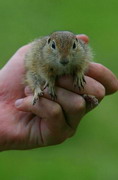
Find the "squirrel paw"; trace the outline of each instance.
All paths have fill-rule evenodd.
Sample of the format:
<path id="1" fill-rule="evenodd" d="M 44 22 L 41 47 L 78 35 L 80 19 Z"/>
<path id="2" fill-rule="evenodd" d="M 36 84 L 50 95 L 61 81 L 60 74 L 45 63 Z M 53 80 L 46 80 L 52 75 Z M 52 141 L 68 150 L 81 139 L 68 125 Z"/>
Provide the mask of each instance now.
<path id="1" fill-rule="evenodd" d="M 79 89 L 83 88 L 84 90 L 84 86 L 86 82 L 84 76 L 76 76 L 74 79 L 74 87 L 78 87 Z"/>
<path id="2" fill-rule="evenodd" d="M 34 105 L 35 105 L 37 101 L 40 97 L 44 95 L 43 91 L 41 89 L 37 88 L 34 93 L 33 104 Z"/>
<path id="3" fill-rule="evenodd" d="M 82 95 L 85 100 L 87 104 L 90 108 L 91 109 L 92 109 L 97 106 L 99 102 L 97 98 L 94 96 L 85 94 L 83 95 Z"/>
<path id="4" fill-rule="evenodd" d="M 54 88 L 50 88 L 49 86 L 49 93 L 50 95 L 52 100 L 56 100 L 57 98 L 57 94 L 56 96 L 55 89 Z"/>
<path id="5" fill-rule="evenodd" d="M 50 85 L 48 84 L 50 83 L 46 82 L 43 87 L 43 90 L 47 87 Z"/>

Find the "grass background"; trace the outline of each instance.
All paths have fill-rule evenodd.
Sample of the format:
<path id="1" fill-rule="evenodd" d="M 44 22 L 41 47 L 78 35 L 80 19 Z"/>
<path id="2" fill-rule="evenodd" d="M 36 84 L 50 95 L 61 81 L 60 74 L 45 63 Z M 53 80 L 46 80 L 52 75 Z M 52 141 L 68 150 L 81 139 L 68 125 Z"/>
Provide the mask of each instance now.
<path id="1" fill-rule="evenodd" d="M 0 152 L 0 179 L 5 180 L 36 180 L 40 179 L 45 180 L 112 180 L 118 179 L 118 93 L 111 96 L 106 97 L 96 109 L 88 114 L 86 116 L 81 122 L 79 127 L 75 136 L 60 145 L 27 151 L 16 151 Z M 118 1 L 116 0 L 63 0 L 10 0 L 0 0 L 0 67 L 2 67 L 14 53 L 18 48 L 39 36 L 46 35 L 55 30 L 69 30 L 78 33 L 86 33 L 90 38 L 90 43 L 96 54 L 95 61 L 101 63 L 111 69 L 118 77 Z"/>

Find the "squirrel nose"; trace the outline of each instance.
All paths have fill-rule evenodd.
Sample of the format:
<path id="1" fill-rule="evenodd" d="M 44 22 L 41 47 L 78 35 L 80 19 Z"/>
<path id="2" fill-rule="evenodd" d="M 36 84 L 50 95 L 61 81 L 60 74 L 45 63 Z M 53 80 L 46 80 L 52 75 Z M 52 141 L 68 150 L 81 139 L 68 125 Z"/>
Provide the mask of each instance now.
<path id="1" fill-rule="evenodd" d="M 68 64 L 69 60 L 67 59 L 61 59 L 60 62 L 63 66 L 64 65 Z"/>

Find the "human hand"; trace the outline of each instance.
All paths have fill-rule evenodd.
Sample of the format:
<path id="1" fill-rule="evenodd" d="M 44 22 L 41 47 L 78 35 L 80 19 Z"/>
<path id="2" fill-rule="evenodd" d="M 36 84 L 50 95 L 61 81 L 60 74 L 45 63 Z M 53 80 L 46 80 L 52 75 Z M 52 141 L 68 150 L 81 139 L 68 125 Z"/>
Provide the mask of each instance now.
<path id="1" fill-rule="evenodd" d="M 66 139 L 72 136 L 75 132 L 80 120 L 85 114 L 87 110 L 85 101 L 79 94 L 80 92 L 72 87 L 72 79 L 65 77 L 59 79 L 57 90 L 58 102 L 51 101 L 46 90 L 44 97 L 40 98 L 40 101 L 34 106 L 32 106 L 32 101 L 33 97 L 26 87 L 25 92 L 24 91 L 24 86 L 22 83 L 23 76 L 25 71 L 24 66 L 24 56 L 30 45 L 27 45 L 18 50 L 14 56 L 7 63 L 0 72 L 0 150 L 17 149 L 30 149 L 43 146 L 57 144 L 62 142 Z M 98 98 L 99 101 L 104 97 L 106 89 L 106 94 L 110 94 L 118 90 L 118 81 L 114 75 L 108 69 L 101 65 L 93 63 L 90 63 L 89 71 L 88 72 L 86 78 L 87 83 L 83 92 L 84 93 L 94 95 Z M 101 73 L 104 72 L 104 80 Z M 87 40 L 86 36 L 83 37 Z M 79 38 L 83 38 L 81 35 Z M 16 100 L 16 105 L 14 104 Z M 21 99 L 17 101 L 17 99 Z"/>

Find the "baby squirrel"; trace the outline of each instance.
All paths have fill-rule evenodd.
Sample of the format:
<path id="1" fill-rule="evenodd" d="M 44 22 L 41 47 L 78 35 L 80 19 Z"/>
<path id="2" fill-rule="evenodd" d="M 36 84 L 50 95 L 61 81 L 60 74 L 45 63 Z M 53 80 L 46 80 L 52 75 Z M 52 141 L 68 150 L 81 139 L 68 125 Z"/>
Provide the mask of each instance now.
<path id="1" fill-rule="evenodd" d="M 32 42 L 32 45 L 25 57 L 25 66 L 26 70 L 25 79 L 26 84 L 29 86 L 34 94 L 33 105 L 34 105 L 40 96 L 43 96 L 43 91 L 48 85 L 48 91 L 52 99 L 54 100 L 57 98 L 55 90 L 55 82 L 58 77 L 69 74 L 73 76 L 73 82 L 74 86 L 80 88 L 78 89 L 84 88 L 85 81 L 84 74 L 87 68 L 88 64 L 88 63 L 92 58 L 92 54 L 90 49 L 86 43 L 80 39 L 77 39 L 75 34 L 71 32 L 67 31 L 56 31 L 51 34 L 51 35 L 43 37 Z M 91 106 L 96 106 L 98 103 L 97 99 L 93 96 L 89 95 L 85 95 L 83 96 L 87 101 L 91 102 Z"/>

